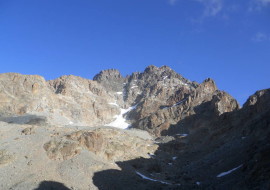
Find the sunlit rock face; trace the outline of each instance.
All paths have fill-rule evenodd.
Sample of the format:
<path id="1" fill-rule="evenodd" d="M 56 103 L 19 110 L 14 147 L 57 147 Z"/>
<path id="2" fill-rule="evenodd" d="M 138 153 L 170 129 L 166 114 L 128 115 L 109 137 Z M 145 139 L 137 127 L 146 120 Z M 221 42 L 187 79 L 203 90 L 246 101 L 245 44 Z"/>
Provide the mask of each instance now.
<path id="1" fill-rule="evenodd" d="M 44 116 L 50 124 L 73 125 L 73 124 L 80 125 L 86 125 L 93 126 L 105 124 L 111 120 L 111 118 L 119 112 L 118 108 L 112 106 L 108 103 L 114 100 L 114 97 L 106 92 L 104 88 L 96 82 L 79 77 L 73 76 L 63 76 L 57 79 L 49 81 L 45 81 L 43 77 L 34 75 L 23 75 L 15 73 L 0 74 L 0 92 L 1 100 L 0 111 L 2 120 L 7 120 L 7 117 L 12 116 L 14 121 L 10 120 L 9 122 L 14 122 L 27 123 L 31 121 L 27 119 L 29 115 Z"/>

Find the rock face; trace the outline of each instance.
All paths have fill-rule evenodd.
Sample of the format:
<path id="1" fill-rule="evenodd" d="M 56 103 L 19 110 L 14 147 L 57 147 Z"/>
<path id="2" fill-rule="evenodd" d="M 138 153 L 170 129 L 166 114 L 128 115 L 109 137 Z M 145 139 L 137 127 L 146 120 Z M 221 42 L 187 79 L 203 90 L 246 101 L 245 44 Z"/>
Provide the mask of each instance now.
<path id="1" fill-rule="evenodd" d="M 1 107 L 0 111 L 1 115 L 21 115 L 25 114 L 29 112 L 29 110 L 33 111 L 43 111 L 48 106 L 48 102 L 52 102 L 46 98 L 50 98 L 50 96 L 46 94 L 50 93 L 47 87 L 47 84 L 43 77 L 34 75 L 30 76 L 22 75 L 15 73 L 0 74 L 0 84 L 1 94 L 0 92 L 1 100 Z"/>
<path id="2" fill-rule="evenodd" d="M 50 188 L 57 187 L 75 189 L 98 189 L 102 190 L 113 189 L 189 189 L 270 189 L 269 177 L 270 173 L 269 161 L 270 115 L 270 89 L 258 91 L 248 99 L 241 109 L 236 100 L 227 93 L 218 89 L 214 81 L 208 78 L 201 83 L 193 82 L 186 79 L 167 66 L 157 67 L 151 65 L 142 72 L 136 72 L 124 78 L 119 71 L 113 69 L 102 71 L 91 80 L 71 75 L 47 81 L 41 76 L 12 73 L 0 74 L 0 172 L 6 175 L 0 175 L 0 189 L 21 189 Z M 127 130 L 116 129 L 117 124 L 131 125 Z"/>
<path id="3" fill-rule="evenodd" d="M 85 125 L 95 126 L 104 124 L 111 120 L 111 118 L 119 112 L 118 108 L 110 105 L 109 102 L 114 102 L 114 97 L 107 93 L 104 88 L 94 81 L 89 80 L 74 76 L 63 76 L 55 80 L 47 81 L 49 86 L 56 95 L 58 99 L 56 101 L 60 102 L 59 108 L 66 118 L 71 118 L 71 123 L 76 123 L 80 124 L 81 121 Z"/>

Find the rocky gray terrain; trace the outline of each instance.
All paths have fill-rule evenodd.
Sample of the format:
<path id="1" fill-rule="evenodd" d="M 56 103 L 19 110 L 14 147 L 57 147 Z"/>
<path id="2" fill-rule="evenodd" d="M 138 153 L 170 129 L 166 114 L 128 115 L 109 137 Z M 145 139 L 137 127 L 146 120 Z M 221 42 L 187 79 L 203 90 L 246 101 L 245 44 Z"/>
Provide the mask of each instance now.
<path id="1" fill-rule="evenodd" d="M 91 80 L 75 76 L 63 76 L 54 80 L 47 81 L 41 76 L 12 73 L 0 74 L 0 189 L 72 189 L 76 190 L 93 189 L 121 189 L 256 189 L 270 189 L 269 177 L 270 173 L 270 89 L 261 90 L 252 95 L 241 109 L 236 100 L 227 93 L 218 89 L 214 81 L 208 78 L 201 83 L 190 81 L 166 66 L 159 67 L 149 66 L 142 72 L 133 73 L 129 76 L 123 77 L 118 70 L 113 69 L 102 71 Z"/>

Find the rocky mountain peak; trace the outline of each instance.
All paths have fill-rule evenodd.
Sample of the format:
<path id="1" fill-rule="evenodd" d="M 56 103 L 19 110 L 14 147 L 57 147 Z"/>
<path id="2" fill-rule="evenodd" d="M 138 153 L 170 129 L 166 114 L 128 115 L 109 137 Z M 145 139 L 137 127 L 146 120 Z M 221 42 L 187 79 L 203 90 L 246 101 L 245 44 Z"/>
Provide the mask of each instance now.
<path id="1" fill-rule="evenodd" d="M 158 70 L 159 68 L 153 65 L 148 65 L 150 66 L 146 67 L 147 68 L 143 71 L 146 73 L 152 73 Z"/>
<path id="2" fill-rule="evenodd" d="M 107 80 L 118 80 L 123 78 L 120 72 L 116 69 L 107 69 L 109 70 L 104 70 L 99 73 L 98 74 L 94 76 L 93 80 L 100 82 Z"/>
<path id="3" fill-rule="evenodd" d="M 115 69 L 107 69 L 109 70 L 104 70 L 99 73 L 98 74 L 94 76 L 93 80 L 96 81 L 102 85 L 108 90 L 113 91 L 122 91 L 122 87 L 124 80 L 124 79 L 119 71 Z"/>
<path id="4" fill-rule="evenodd" d="M 153 65 L 150 65 L 145 69 L 143 73 L 141 73 L 140 78 L 147 78 L 149 77 L 154 78 L 160 80 L 168 78 L 176 78 L 181 79 L 187 81 L 187 80 L 183 78 L 180 74 L 177 73 L 173 70 L 170 67 L 166 66 L 157 67 Z"/>
<path id="5" fill-rule="evenodd" d="M 217 90 L 219 89 L 217 87 L 214 80 L 210 78 L 208 78 L 206 79 L 200 84 L 199 85 L 197 89 L 197 91 L 202 91 L 206 93 L 213 93 Z"/>
<path id="6" fill-rule="evenodd" d="M 244 109 L 250 109 L 257 113 L 264 112 L 268 106 L 269 108 L 270 106 L 270 91 L 269 89 L 266 89 L 262 90 L 256 91 L 256 93 L 249 97 L 245 104 L 243 106 Z"/>

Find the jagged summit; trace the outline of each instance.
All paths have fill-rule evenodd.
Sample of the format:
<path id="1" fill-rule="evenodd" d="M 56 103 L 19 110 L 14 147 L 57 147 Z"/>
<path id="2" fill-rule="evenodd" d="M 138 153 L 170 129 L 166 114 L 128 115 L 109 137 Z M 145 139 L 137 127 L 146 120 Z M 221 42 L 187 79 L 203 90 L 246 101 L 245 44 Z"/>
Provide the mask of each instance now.
<path id="1" fill-rule="evenodd" d="M 123 78 L 120 72 L 116 69 L 107 69 L 109 70 L 104 70 L 99 73 L 98 74 L 94 76 L 93 80 L 100 82 L 106 80 L 117 80 Z"/>
<path id="2" fill-rule="evenodd" d="M 268 106 L 270 107 L 270 102 L 268 101 L 270 97 L 270 93 L 269 89 L 263 89 L 265 90 L 260 90 L 255 92 L 255 94 L 251 95 L 243 106 L 244 107 L 252 106 L 253 105 L 257 104 L 261 105 Z"/>
<path id="3" fill-rule="evenodd" d="M 104 70 L 102 71 L 98 74 L 94 76 L 93 80 L 96 81 L 101 84 L 108 90 L 112 91 L 116 91 L 116 92 L 121 90 L 122 88 L 122 84 L 124 80 L 124 79 L 119 71 L 115 69 L 110 69 L 108 70 Z"/>

